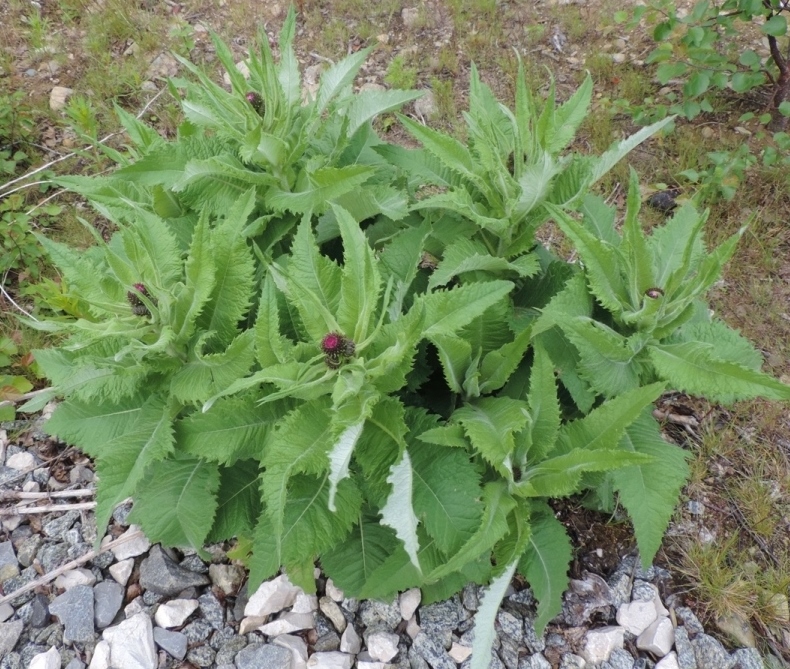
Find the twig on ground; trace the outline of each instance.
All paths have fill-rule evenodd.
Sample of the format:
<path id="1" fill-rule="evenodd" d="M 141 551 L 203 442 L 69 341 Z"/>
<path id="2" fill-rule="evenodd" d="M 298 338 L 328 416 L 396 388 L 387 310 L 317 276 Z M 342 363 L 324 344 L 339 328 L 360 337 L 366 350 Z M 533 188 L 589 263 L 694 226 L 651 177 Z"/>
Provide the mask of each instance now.
<path id="1" fill-rule="evenodd" d="M 93 489 L 85 488 L 81 489 L 45 492 L 28 492 L 8 490 L 0 490 L 0 502 L 11 500 L 34 500 L 92 496 L 97 492 Z"/>
<path id="2" fill-rule="evenodd" d="M 0 509 L 0 517 L 4 516 L 25 515 L 41 514 L 60 511 L 79 510 L 84 510 L 96 508 L 96 502 L 80 502 L 82 503 L 64 504 L 58 504 L 39 506 L 16 506 L 12 508 Z"/>
<path id="3" fill-rule="evenodd" d="M 699 428 L 699 421 L 694 415 L 684 415 L 658 409 L 653 410 L 653 417 L 659 420 L 663 420 L 690 428 Z"/>
<path id="4" fill-rule="evenodd" d="M 5 276 L 4 276 L 2 281 L 0 281 L 0 291 L 7 300 L 17 309 L 25 315 L 38 323 L 38 319 L 28 312 L 22 307 L 14 301 L 14 300 L 6 290 L 4 286 Z"/>
<path id="5" fill-rule="evenodd" d="M 0 605 L 10 602 L 20 596 L 41 586 L 49 583 L 60 575 L 66 572 L 76 568 L 103 553 L 129 541 L 137 539 L 142 535 L 142 531 L 137 531 L 125 535 L 107 543 L 102 546 L 97 550 L 93 550 L 58 568 L 47 573 L 4 597 L 0 598 Z"/>

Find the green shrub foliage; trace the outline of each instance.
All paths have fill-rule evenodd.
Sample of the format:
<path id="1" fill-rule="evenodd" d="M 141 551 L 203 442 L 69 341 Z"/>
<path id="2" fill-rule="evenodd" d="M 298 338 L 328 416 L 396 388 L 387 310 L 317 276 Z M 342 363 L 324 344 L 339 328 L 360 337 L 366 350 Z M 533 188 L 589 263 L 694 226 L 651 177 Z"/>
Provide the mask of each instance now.
<path id="1" fill-rule="evenodd" d="M 590 79 L 564 104 L 535 100 L 519 75 L 514 111 L 500 104 L 472 70 L 467 144 L 401 116 L 401 122 L 423 148 L 407 149 L 381 141 L 370 126 L 374 116 L 415 98 L 413 92 L 350 92 L 365 53 L 354 55 L 325 71 L 315 97 L 303 102 L 292 44 L 294 17 L 290 14 L 281 37 L 279 64 L 275 64 L 266 44 L 250 61 L 249 83 L 236 71 L 226 47 L 217 40 L 217 52 L 231 74 L 231 93 L 188 64 L 197 81 L 175 81 L 187 119 L 171 142 L 121 112 L 133 145 L 112 177 L 67 180 L 120 228 L 110 241 L 82 251 L 41 239 L 73 296 L 71 315 L 36 325 L 64 334 L 62 345 L 36 354 L 54 389 L 26 407 L 29 411 L 56 395 L 64 398 L 46 429 L 94 457 L 99 479 L 97 521 L 104 527 L 115 503 L 134 497 L 133 518 L 153 541 L 195 547 L 236 536 L 251 570 L 251 588 L 283 568 L 302 587 L 312 590 L 315 561 L 350 595 L 379 598 L 419 585 L 427 602 L 447 597 L 469 582 L 492 583 L 479 614 L 475 663 L 483 666 L 498 601 L 516 570 L 528 579 L 539 602 L 536 625 L 540 630 L 559 610 L 572 546 L 547 500 L 585 493 L 606 507 L 616 494 L 631 516 L 644 563 L 654 557 L 687 473 L 683 450 L 663 440 L 650 408 L 668 387 L 726 402 L 753 396 L 790 399 L 790 389 L 759 371 L 761 357 L 747 341 L 711 315 L 703 299 L 736 245 L 738 234 L 716 249 L 706 249 L 700 233 L 706 216 L 687 206 L 649 236 L 640 227 L 638 183 L 632 175 L 624 225 L 615 226 L 615 211 L 588 189 L 625 154 L 665 124 L 650 126 L 596 158 L 566 151 L 591 102 Z M 581 263 L 566 262 L 534 242 L 537 228 L 552 219 L 575 247 Z"/>

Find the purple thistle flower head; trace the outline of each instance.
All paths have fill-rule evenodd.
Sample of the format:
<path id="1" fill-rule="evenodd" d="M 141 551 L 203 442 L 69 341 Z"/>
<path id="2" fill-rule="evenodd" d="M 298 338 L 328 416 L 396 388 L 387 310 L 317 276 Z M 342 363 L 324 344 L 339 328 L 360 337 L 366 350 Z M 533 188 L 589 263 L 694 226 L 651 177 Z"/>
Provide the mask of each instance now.
<path id="1" fill-rule="evenodd" d="M 142 295 L 154 302 L 156 302 L 151 297 L 145 285 L 141 283 L 135 283 L 133 286 L 133 290 L 127 292 L 127 299 L 132 308 L 132 312 L 136 315 L 141 316 L 149 316 L 150 312 L 144 302 L 138 297 Z"/>
<path id="2" fill-rule="evenodd" d="M 344 338 L 341 334 L 334 332 L 330 332 L 322 338 L 321 347 L 322 351 L 327 354 L 340 354 L 342 351 Z"/>
<path id="3" fill-rule="evenodd" d="M 258 114 L 262 115 L 264 110 L 264 101 L 261 95 L 255 91 L 251 91 L 246 93 L 245 97 L 248 102 L 255 110 Z"/>

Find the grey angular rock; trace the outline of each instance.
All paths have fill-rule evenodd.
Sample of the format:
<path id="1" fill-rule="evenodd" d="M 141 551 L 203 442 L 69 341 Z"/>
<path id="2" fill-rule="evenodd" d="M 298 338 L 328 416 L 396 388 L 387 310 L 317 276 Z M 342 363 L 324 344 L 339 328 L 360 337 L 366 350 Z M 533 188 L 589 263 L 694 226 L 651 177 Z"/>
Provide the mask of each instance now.
<path id="1" fill-rule="evenodd" d="M 292 666 L 292 655 L 291 651 L 284 647 L 268 644 L 257 644 L 248 646 L 241 650 L 236 656 L 235 661 L 237 669 L 290 669 Z"/>
<path id="2" fill-rule="evenodd" d="M 85 663 L 78 658 L 74 658 L 66 665 L 65 669 L 85 669 L 86 667 Z"/>
<path id="3" fill-rule="evenodd" d="M 542 654 L 539 653 L 522 657 L 519 662 L 518 669 L 551 669 L 551 665 L 545 657 Z"/>
<path id="4" fill-rule="evenodd" d="M 50 613 L 56 616 L 64 627 L 64 641 L 68 644 L 73 642 L 84 643 L 94 640 L 94 600 L 93 589 L 86 585 L 76 585 L 53 600 L 49 607 Z"/>
<path id="5" fill-rule="evenodd" d="M 599 576 L 595 574 L 586 574 L 584 580 L 574 579 L 570 580 L 570 588 L 563 600 L 563 617 L 570 626 L 579 627 L 587 624 L 595 613 L 600 612 L 608 613 L 613 601 L 613 596 L 607 583 Z"/>
<path id="6" fill-rule="evenodd" d="M 451 599 L 421 607 L 419 614 L 420 625 L 423 630 L 431 633 L 441 630 L 454 630 L 462 619 L 462 614 L 460 602 L 456 596 Z"/>
<path id="7" fill-rule="evenodd" d="M 694 638 L 696 635 L 704 633 L 704 628 L 696 616 L 690 608 L 686 607 L 677 607 L 675 611 L 677 618 L 683 622 L 683 624 L 687 631 L 690 638 Z"/>
<path id="8" fill-rule="evenodd" d="M 367 627 L 376 626 L 382 624 L 391 630 L 395 628 L 402 620 L 399 607 L 397 600 L 393 602 L 387 603 L 378 601 L 368 600 L 360 603 L 358 613 L 360 621 Z M 347 600 L 343 600 L 345 604 Z"/>
<path id="9" fill-rule="evenodd" d="M 698 669 L 731 669 L 733 661 L 724 647 L 718 640 L 711 636 L 703 633 L 690 641 L 693 649 Z"/>
<path id="10" fill-rule="evenodd" d="M 456 669 L 456 664 L 442 645 L 433 637 L 421 631 L 414 639 L 412 648 L 434 669 Z"/>
<path id="11" fill-rule="evenodd" d="M 501 636 L 506 636 L 517 642 L 519 642 L 523 636 L 523 621 L 518 619 L 517 617 L 506 611 L 499 611 L 496 618 L 496 627 Z"/>
<path id="12" fill-rule="evenodd" d="M 199 608 L 205 620 L 217 630 L 221 630 L 225 624 L 225 611 L 223 606 L 212 592 L 210 590 L 198 598 L 198 602 Z"/>
<path id="13" fill-rule="evenodd" d="M 216 661 L 218 665 L 225 664 L 233 664 L 235 658 L 238 653 L 248 645 L 247 639 L 240 635 L 235 635 L 223 642 L 217 652 Z"/>
<path id="14" fill-rule="evenodd" d="M 213 666 L 216 655 L 216 652 L 209 646 L 203 645 L 190 649 L 187 654 L 187 661 L 194 666 L 205 668 Z"/>
<path id="15" fill-rule="evenodd" d="M 331 630 L 318 637 L 314 645 L 314 650 L 317 652 L 328 652 L 340 650 L 341 640 L 340 636 L 333 630 Z"/>
<path id="16" fill-rule="evenodd" d="M 30 567 L 37 553 L 43 542 L 42 536 L 36 534 L 25 539 L 18 545 L 17 552 L 17 559 L 20 565 L 24 567 Z"/>
<path id="17" fill-rule="evenodd" d="M 3 657 L 12 651 L 18 640 L 23 630 L 24 624 L 20 619 L 12 622 L 0 624 L 0 657 Z"/>
<path id="18" fill-rule="evenodd" d="M 46 596 L 39 594 L 37 594 L 30 603 L 30 614 L 29 623 L 32 628 L 39 629 L 45 627 L 49 622 L 50 617 L 49 610 L 49 602 Z"/>
<path id="19" fill-rule="evenodd" d="M 30 664 L 28 665 L 28 669 L 60 669 L 61 665 L 61 658 L 56 648 L 52 647 L 44 653 L 40 653 L 31 658 Z"/>
<path id="20" fill-rule="evenodd" d="M 125 593 L 124 588 L 114 581 L 102 581 L 93 587 L 94 597 L 94 619 L 97 629 L 101 630 L 112 624 L 122 605 Z"/>
<path id="21" fill-rule="evenodd" d="M 220 588 L 226 595 L 234 595 L 238 590 L 245 577 L 245 573 L 243 569 L 237 565 L 225 564 L 213 564 L 209 566 L 209 577 L 211 581 L 215 586 Z"/>
<path id="22" fill-rule="evenodd" d="M 622 571 L 616 571 L 608 580 L 609 589 L 612 600 L 612 604 L 615 608 L 619 608 L 623 604 L 631 600 L 632 584 L 632 579 L 630 574 Z"/>
<path id="23" fill-rule="evenodd" d="M 609 660 L 601 665 L 601 669 L 632 669 L 634 662 L 634 657 L 627 651 L 621 648 L 617 648 L 611 653 Z"/>
<path id="24" fill-rule="evenodd" d="M 181 630 L 187 637 L 190 644 L 197 644 L 206 641 L 213 631 L 213 627 L 207 622 L 201 619 L 197 619 L 190 623 Z"/>
<path id="25" fill-rule="evenodd" d="M 0 623 L 5 622 L 9 619 L 14 615 L 14 608 L 10 604 L 7 603 L 0 605 Z"/>
<path id="26" fill-rule="evenodd" d="M 695 654 L 690 642 L 688 632 L 685 626 L 679 626 L 675 628 L 675 647 L 678 663 L 680 669 L 697 669 Z"/>
<path id="27" fill-rule="evenodd" d="M 23 669 L 23 663 L 22 665 L 21 655 L 18 653 L 12 652 L 3 657 L 3 658 L 0 662 L 0 669 Z"/>
<path id="28" fill-rule="evenodd" d="M 531 615 L 525 619 L 524 626 L 524 633 L 523 642 L 531 653 L 542 653 L 546 647 L 546 642 L 545 635 L 538 636 L 535 630 L 534 619 Z"/>
<path id="29" fill-rule="evenodd" d="M 563 655 L 560 661 L 559 669 L 585 669 L 586 665 L 586 661 L 580 656 L 568 652 L 567 654 Z"/>
<path id="30" fill-rule="evenodd" d="M 743 648 L 735 651 L 732 655 L 732 659 L 734 662 L 733 669 L 765 669 L 765 665 L 758 651 L 754 648 Z"/>
<path id="31" fill-rule="evenodd" d="M 43 524 L 42 529 L 45 536 L 56 539 L 61 539 L 62 537 L 80 517 L 80 512 L 75 510 L 67 512 L 61 516 L 47 522 Z"/>
<path id="32" fill-rule="evenodd" d="M 49 543 L 43 545 L 38 551 L 36 556 L 40 563 L 42 568 L 45 572 L 49 572 L 66 563 L 69 559 L 68 552 L 69 547 L 65 544 L 59 543 Z"/>
<path id="33" fill-rule="evenodd" d="M 178 660 L 183 660 L 186 655 L 188 642 L 186 636 L 180 632 L 175 632 L 156 627 L 153 630 L 153 637 L 156 645 Z"/>
<path id="34" fill-rule="evenodd" d="M 190 587 L 205 585 L 209 583 L 208 577 L 182 568 L 164 553 L 159 546 L 154 546 L 151 550 L 149 555 L 142 563 L 140 567 L 140 584 L 142 588 L 162 595 L 173 596 Z"/>
<path id="35" fill-rule="evenodd" d="M 138 613 L 118 625 L 104 630 L 103 636 L 110 646 L 110 654 L 111 666 L 127 669 L 157 669 L 157 656 L 155 648 L 151 618 L 146 613 Z"/>
<path id="36" fill-rule="evenodd" d="M 13 545 L 11 541 L 0 542 L 0 581 L 4 581 L 8 578 L 19 575 L 19 570 L 17 558 L 15 554 Z"/>

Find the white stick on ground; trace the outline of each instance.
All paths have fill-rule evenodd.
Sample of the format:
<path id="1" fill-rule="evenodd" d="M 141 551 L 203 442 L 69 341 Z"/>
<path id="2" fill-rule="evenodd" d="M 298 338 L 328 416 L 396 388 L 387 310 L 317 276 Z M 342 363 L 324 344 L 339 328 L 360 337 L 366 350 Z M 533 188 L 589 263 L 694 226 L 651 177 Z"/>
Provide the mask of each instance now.
<path id="1" fill-rule="evenodd" d="M 25 515 L 41 514 L 60 511 L 79 510 L 94 509 L 97 502 L 80 502 L 82 503 L 64 504 L 59 504 L 39 506 L 17 506 L 5 509 L 0 509 L 0 517 L 4 516 Z"/>

